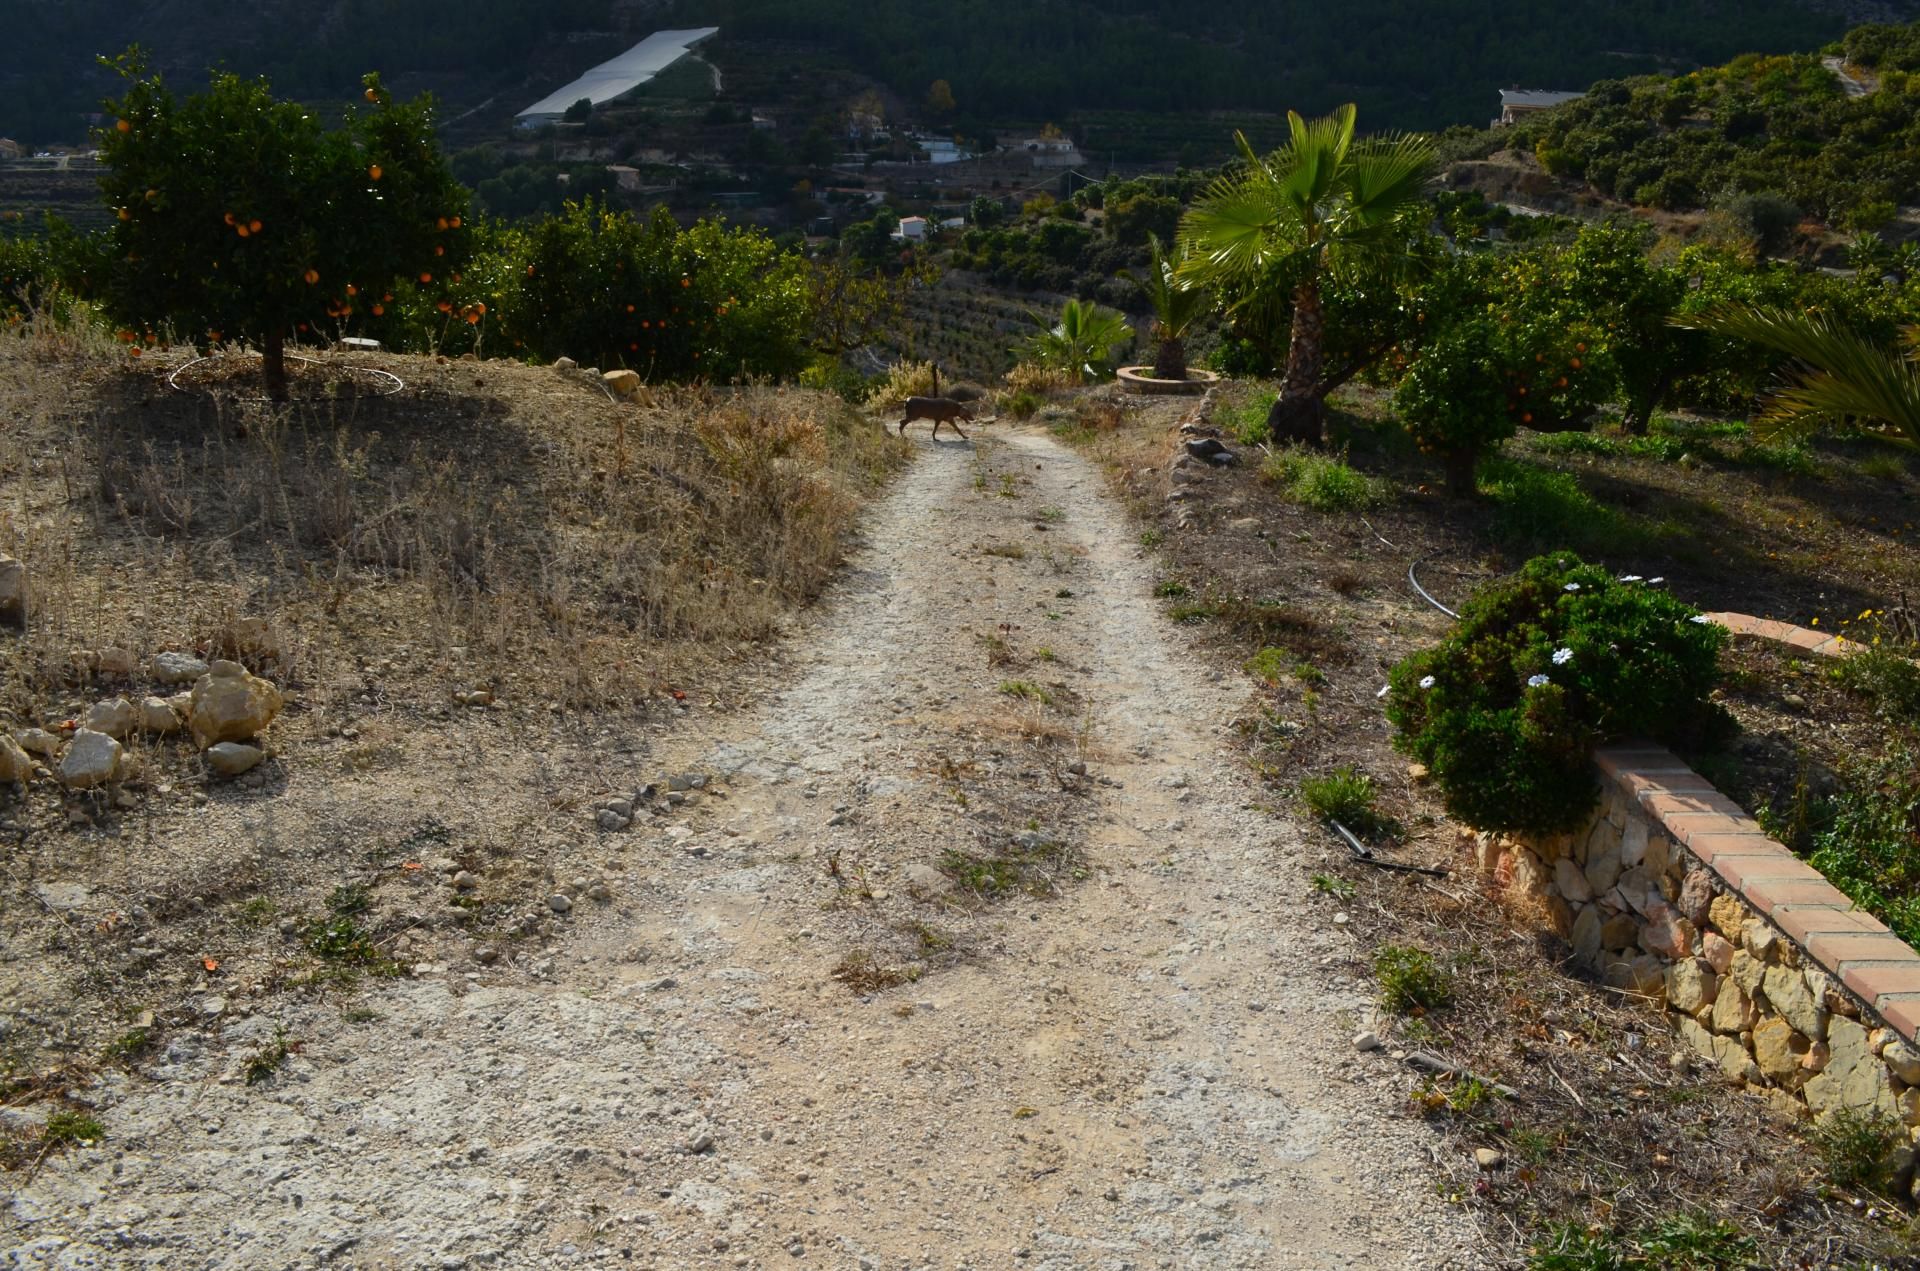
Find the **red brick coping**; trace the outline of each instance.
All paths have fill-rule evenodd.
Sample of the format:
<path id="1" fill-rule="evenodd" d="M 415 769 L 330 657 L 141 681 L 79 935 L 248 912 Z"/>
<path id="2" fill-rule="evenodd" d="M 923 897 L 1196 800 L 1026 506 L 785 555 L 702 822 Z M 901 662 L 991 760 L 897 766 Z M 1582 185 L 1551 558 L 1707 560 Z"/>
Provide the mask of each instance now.
<path id="1" fill-rule="evenodd" d="M 1707 612 L 1704 617 L 1737 635 L 1749 635 L 1787 645 L 1824 656 L 1837 657 L 1849 655 L 1866 647 L 1843 637 L 1788 623 L 1731 612 Z"/>
<path id="2" fill-rule="evenodd" d="M 1719 878 L 1726 888 L 1773 924 L 1808 956 L 1909 1042 L 1920 1033 L 1920 954 L 1833 886 L 1821 874 L 1767 834 L 1744 810 L 1664 748 L 1625 745 L 1600 750 L 1595 757 L 1604 777 Z M 1714 620 L 1742 615 L 1713 615 Z"/>

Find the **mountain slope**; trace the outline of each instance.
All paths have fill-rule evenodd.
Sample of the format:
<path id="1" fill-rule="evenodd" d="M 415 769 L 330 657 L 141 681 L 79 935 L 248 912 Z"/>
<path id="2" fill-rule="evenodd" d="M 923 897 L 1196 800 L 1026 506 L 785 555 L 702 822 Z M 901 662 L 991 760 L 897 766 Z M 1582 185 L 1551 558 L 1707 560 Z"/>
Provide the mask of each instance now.
<path id="1" fill-rule="evenodd" d="M 0 12 L 9 33 L 10 71 L 0 69 L 0 133 L 31 140 L 79 140 L 79 118 L 111 85 L 92 61 L 136 42 L 151 49 L 157 67 L 192 84 L 210 64 L 270 76 L 281 91 L 317 101 L 350 97 L 363 70 L 380 69 L 393 83 L 432 86 L 461 106 L 528 82 L 530 57 L 546 55 L 556 76 L 575 74 L 622 41 L 673 22 L 719 24 L 723 40 L 792 39 L 834 52 L 917 103 L 935 78 L 951 82 L 961 119 L 983 124 L 1093 109 L 1188 113 L 1222 110 L 1318 110 L 1355 99 L 1369 127 L 1430 127 L 1485 121 L 1501 86 L 1576 87 L 1602 78 L 1716 62 L 1740 52 L 1814 48 L 1839 35 L 1847 21 L 1833 9 L 1798 0 L 1609 0 L 1577 6 L 1535 0 L 1497 5 L 1490 0 L 1356 0 L 1341 6 L 1274 0 L 1205 9 L 1168 0 L 903 0 L 886 6 L 843 0 L 681 0 L 670 7 L 641 0 L 471 0 L 456 11 L 399 0 L 326 0 L 308 5 L 240 0 L 62 0 L 5 0 Z M 1920 0 L 1891 0 L 1881 8 L 1911 14 Z"/>

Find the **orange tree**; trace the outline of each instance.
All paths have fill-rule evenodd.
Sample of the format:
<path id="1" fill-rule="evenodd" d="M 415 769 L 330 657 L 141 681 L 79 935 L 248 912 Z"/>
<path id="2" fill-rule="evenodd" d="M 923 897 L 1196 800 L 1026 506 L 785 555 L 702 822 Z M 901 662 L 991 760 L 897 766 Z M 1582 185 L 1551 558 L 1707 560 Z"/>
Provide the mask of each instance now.
<path id="1" fill-rule="evenodd" d="M 524 233 L 525 267 L 500 323 L 525 353 L 547 359 L 564 355 L 606 366 L 628 366 L 654 381 L 717 380 L 753 375 L 783 377 L 797 374 L 808 362 L 812 317 L 806 263 L 758 231 L 703 221 L 684 229 L 662 208 L 645 221 L 591 202 L 568 204 L 563 213 L 529 226 Z"/>
<path id="2" fill-rule="evenodd" d="M 275 100 L 265 82 L 217 74 L 204 93 L 178 98 L 132 54 L 113 63 L 127 81 L 123 97 L 105 103 L 111 123 L 102 130 L 103 193 L 115 217 L 93 289 L 135 354 L 163 323 L 197 345 L 242 338 L 260 349 L 268 395 L 286 397 L 285 345 L 304 336 L 338 330 L 406 278 L 422 289 L 457 283 L 468 251 L 466 192 L 452 177 L 433 136 L 430 100 L 396 103 L 372 74 L 364 79 L 368 110 L 350 110 L 338 128 L 327 129 L 300 104 Z"/>

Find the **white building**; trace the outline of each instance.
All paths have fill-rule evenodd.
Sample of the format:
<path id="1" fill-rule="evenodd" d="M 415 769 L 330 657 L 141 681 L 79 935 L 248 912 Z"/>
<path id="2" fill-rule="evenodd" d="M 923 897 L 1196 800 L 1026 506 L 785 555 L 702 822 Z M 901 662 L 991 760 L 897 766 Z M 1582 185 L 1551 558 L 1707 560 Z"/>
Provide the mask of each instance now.
<path id="1" fill-rule="evenodd" d="M 1500 90 L 1501 114 L 1494 122 L 1494 126 L 1508 126 L 1525 116 L 1584 97 L 1584 92 L 1514 89 Z"/>
<path id="2" fill-rule="evenodd" d="M 926 217 L 913 216 L 901 219 L 894 236 L 902 241 L 915 242 L 924 242 L 928 235 L 930 226 Z"/>
<path id="3" fill-rule="evenodd" d="M 719 31 L 719 27 L 657 31 L 623 54 L 596 67 L 517 114 L 516 127 L 532 128 L 559 122 L 568 108 L 584 98 L 597 107 L 620 98 L 648 82 Z"/>

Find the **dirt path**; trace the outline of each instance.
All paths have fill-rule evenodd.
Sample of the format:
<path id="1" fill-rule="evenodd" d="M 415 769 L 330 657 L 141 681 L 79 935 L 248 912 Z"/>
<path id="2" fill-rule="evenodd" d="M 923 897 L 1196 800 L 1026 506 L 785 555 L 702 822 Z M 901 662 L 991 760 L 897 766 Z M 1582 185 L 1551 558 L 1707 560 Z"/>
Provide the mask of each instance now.
<path id="1" fill-rule="evenodd" d="M 695 803 L 641 822 L 610 849 L 611 904 L 578 903 L 553 946 L 366 987 L 348 1011 L 297 999 L 230 1024 L 203 1047 L 177 1041 L 150 1078 L 114 1077 L 104 1146 L 52 1159 L 11 1199 L 4 1266 L 620 1267 L 1478 1267 L 1470 1223 L 1432 1193 L 1423 1131 L 1401 1118 L 1408 1076 L 1351 1048 L 1370 990 L 1327 906 L 1310 904 L 1295 828 L 1262 810 L 1223 743 L 1246 690 L 1190 661 L 1151 596 L 1152 570 L 1090 467 L 1040 433 L 993 430 L 992 439 L 934 444 L 869 520 L 870 543 L 800 634 L 797 679 L 761 709 L 682 732 L 658 769 L 714 776 Z M 301 1043 L 267 1082 L 248 1087 L 238 1066 L 280 1029 Z"/>

